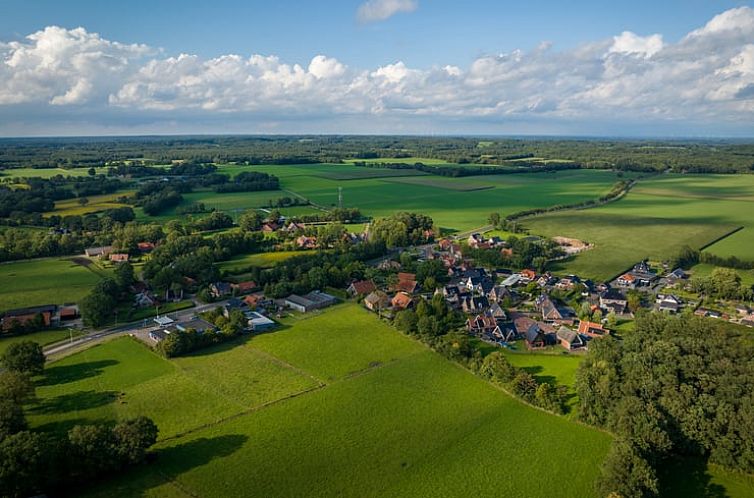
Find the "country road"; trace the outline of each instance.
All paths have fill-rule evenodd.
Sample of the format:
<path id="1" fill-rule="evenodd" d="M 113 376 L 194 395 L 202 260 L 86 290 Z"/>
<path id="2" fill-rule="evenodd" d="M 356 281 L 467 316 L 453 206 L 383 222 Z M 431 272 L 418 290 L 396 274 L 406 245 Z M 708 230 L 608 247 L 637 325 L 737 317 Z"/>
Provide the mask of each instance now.
<path id="1" fill-rule="evenodd" d="M 50 359 L 58 359 L 78 350 L 101 342 L 109 338 L 128 335 L 141 330 L 148 330 L 155 327 L 154 323 L 152 319 L 148 319 L 108 328 L 91 331 L 70 341 L 56 343 L 44 349 L 44 355 Z M 203 312 L 225 304 L 227 300 L 201 305 L 167 314 L 168 316 L 176 321 L 181 321 L 191 318 L 194 314 Z"/>

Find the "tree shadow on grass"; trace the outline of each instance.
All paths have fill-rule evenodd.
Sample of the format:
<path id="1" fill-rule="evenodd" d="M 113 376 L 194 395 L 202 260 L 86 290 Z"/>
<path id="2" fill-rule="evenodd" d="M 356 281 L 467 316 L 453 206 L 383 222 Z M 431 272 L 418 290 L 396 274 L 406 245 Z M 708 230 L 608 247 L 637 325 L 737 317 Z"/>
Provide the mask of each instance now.
<path id="1" fill-rule="evenodd" d="M 53 366 L 46 369 L 43 378 L 38 381 L 37 386 L 50 386 L 63 384 L 73 382 L 100 375 L 105 368 L 116 365 L 120 362 L 111 359 L 96 361 L 79 363 L 71 365 Z"/>
<path id="2" fill-rule="evenodd" d="M 155 455 L 161 471 L 171 475 L 176 476 L 197 467 L 204 465 L 217 458 L 222 458 L 230 456 L 243 446 L 248 439 L 248 435 L 236 434 L 206 438 L 201 438 L 158 450 Z"/>
<path id="3" fill-rule="evenodd" d="M 700 497 L 713 498 L 726 498 L 728 494 L 723 486 L 712 483 L 706 462 L 700 458 L 673 458 L 660 464 L 658 475 L 660 486 L 660 496 L 672 498 Z"/>
<path id="4" fill-rule="evenodd" d="M 114 402 L 118 399 L 119 393 L 115 391 L 81 391 L 60 395 L 55 397 L 42 400 L 31 407 L 29 411 L 34 414 L 58 414 L 67 413 L 80 410 L 85 410 L 100 407 Z"/>
<path id="5" fill-rule="evenodd" d="M 558 385 L 556 377 L 551 375 L 541 375 L 541 373 L 544 369 L 540 366 L 527 366 L 525 367 L 521 367 L 521 369 L 533 376 L 539 383 L 546 383 L 554 386 Z"/>

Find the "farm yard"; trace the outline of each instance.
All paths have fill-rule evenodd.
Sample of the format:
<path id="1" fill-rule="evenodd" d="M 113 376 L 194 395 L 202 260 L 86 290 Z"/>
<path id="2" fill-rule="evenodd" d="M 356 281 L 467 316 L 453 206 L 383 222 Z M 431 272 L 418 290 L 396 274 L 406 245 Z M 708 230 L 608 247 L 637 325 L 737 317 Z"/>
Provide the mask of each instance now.
<path id="1" fill-rule="evenodd" d="M 567 211 L 532 217 L 523 222 L 533 232 L 541 235 L 574 237 L 594 244 L 595 248 L 557 265 L 554 270 L 576 273 L 585 277 L 601 280 L 609 278 L 631 266 L 635 262 L 645 258 L 660 260 L 674 256 L 680 248 L 686 245 L 699 249 L 716 242 L 704 250 L 723 256 L 735 255 L 743 259 L 754 259 L 754 223 L 750 215 L 754 200 L 754 177 L 741 175 L 707 175 L 703 176 L 663 175 L 639 183 L 625 198 L 605 206 L 587 210 Z M 724 237 L 740 227 L 744 227 L 729 237 Z"/>
<path id="2" fill-rule="evenodd" d="M 77 301 L 85 296 L 100 278 L 100 268 L 95 271 L 75 262 L 70 258 L 46 258 L 40 259 L 6 263 L 0 264 L 0 312 L 10 309 L 45 304 L 62 304 Z"/>
<path id="3" fill-rule="evenodd" d="M 609 435 L 530 408 L 420 345 L 398 333 L 354 305 L 342 305 L 325 312 L 285 322 L 282 331 L 247 338 L 179 359 L 165 360 L 131 339 L 118 339 L 77 354 L 50 365 L 38 388 L 39 402 L 27 407 L 31 424 L 49 430 L 60 430 L 82 420 L 110 420 L 139 412 L 154 418 L 161 430 L 157 461 L 92 491 L 89 496 L 205 496 L 336 496 L 464 496 L 494 488 L 506 496 L 525 489 L 527 496 L 551 496 L 560 492 L 572 496 L 594 496 L 595 470 L 610 444 Z M 554 464 L 534 479 L 526 472 L 493 472 L 478 463 L 491 455 L 520 467 L 546 453 Z M 580 466 L 566 465 L 575 453 L 580 455 Z"/>

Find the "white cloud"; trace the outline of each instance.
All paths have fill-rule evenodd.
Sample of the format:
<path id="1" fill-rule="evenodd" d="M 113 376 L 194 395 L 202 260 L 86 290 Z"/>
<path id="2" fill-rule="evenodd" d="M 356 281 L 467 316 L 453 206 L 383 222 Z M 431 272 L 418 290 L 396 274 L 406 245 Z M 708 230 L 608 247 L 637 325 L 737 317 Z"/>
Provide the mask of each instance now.
<path id="1" fill-rule="evenodd" d="M 663 47 L 663 40 L 662 35 L 656 34 L 647 37 L 643 37 L 629 31 L 624 31 L 621 35 L 613 37 L 613 43 L 609 50 L 610 53 L 634 54 L 646 57 L 650 57 L 661 50 Z"/>
<path id="2" fill-rule="evenodd" d="M 33 106 L 38 113 L 63 113 L 72 106 L 91 110 L 92 114 L 135 113 L 157 119 L 198 119 L 217 116 L 273 122 L 324 120 L 341 123 L 387 121 L 399 124 L 408 118 L 429 120 L 438 124 L 464 120 L 469 122 L 539 120 L 592 123 L 660 120 L 670 122 L 733 123 L 743 129 L 754 124 L 754 9 L 743 8 L 723 13 L 675 43 L 665 43 L 660 35 L 641 36 L 628 32 L 559 52 L 546 42 L 529 51 L 515 50 L 508 53 L 478 57 L 465 67 L 449 65 L 418 69 L 399 61 L 374 68 L 353 68 L 327 55 L 316 55 L 306 65 L 292 64 L 270 55 L 225 55 L 209 59 L 189 54 L 163 58 L 147 46 L 119 44 L 82 29 L 47 28 L 21 40 L 0 45 L 0 122 L 14 105 Z"/>
<path id="3" fill-rule="evenodd" d="M 418 8 L 418 4 L 417 0 L 368 0 L 360 5 L 357 12 L 357 17 L 360 21 L 365 23 L 383 21 L 393 16 L 398 13 L 407 13 L 412 12 Z"/>

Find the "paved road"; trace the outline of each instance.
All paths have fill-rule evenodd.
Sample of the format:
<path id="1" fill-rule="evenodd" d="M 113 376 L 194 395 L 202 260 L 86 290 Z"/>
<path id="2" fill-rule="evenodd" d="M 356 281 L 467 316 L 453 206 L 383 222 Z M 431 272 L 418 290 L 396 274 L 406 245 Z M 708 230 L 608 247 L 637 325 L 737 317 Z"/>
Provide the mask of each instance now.
<path id="1" fill-rule="evenodd" d="M 148 318 L 146 327 L 144 327 L 144 320 L 109 328 L 91 331 L 70 341 L 62 343 L 57 343 L 44 349 L 44 352 L 47 357 L 54 356 L 61 356 L 84 347 L 95 344 L 111 337 L 128 335 L 136 332 L 140 330 L 148 330 L 154 328 L 154 322 Z M 224 305 L 228 301 L 221 301 L 208 304 L 203 304 L 184 310 L 166 314 L 177 321 L 181 321 L 191 318 L 194 314 L 214 309 L 215 307 Z"/>

